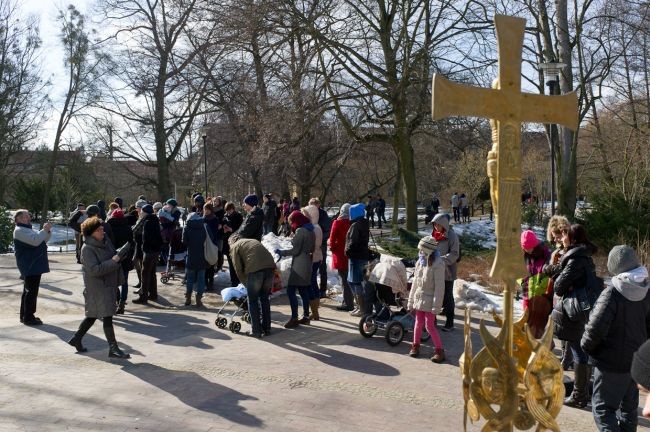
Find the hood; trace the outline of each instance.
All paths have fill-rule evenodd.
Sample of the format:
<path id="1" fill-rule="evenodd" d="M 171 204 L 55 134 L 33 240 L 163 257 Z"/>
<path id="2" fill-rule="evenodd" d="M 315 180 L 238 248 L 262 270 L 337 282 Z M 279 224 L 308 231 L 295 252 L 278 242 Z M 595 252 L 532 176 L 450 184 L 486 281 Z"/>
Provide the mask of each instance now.
<path id="1" fill-rule="evenodd" d="M 647 295 L 649 286 L 648 283 L 648 270 L 644 265 L 612 277 L 612 285 L 627 299 L 634 302 L 643 300 Z"/>
<path id="2" fill-rule="evenodd" d="M 203 230 L 204 222 L 203 218 L 198 215 L 197 216 L 199 217 L 189 218 L 186 222 L 186 227 L 190 229 L 198 229 Z"/>
<path id="3" fill-rule="evenodd" d="M 365 216 L 365 206 L 363 203 L 360 203 L 350 206 L 350 219 L 353 220 L 360 218 Z"/>
<path id="4" fill-rule="evenodd" d="M 444 227 L 445 232 L 449 232 L 449 217 L 447 214 L 439 213 L 433 218 L 432 223 L 436 223 Z"/>
<path id="5" fill-rule="evenodd" d="M 312 224 L 318 224 L 319 220 L 319 208 L 314 205 L 308 205 L 305 209 L 308 214 L 309 217 Z"/>
<path id="6" fill-rule="evenodd" d="M 339 218 L 344 219 L 350 219 L 350 209 L 351 205 L 348 203 L 346 203 L 342 205 L 340 209 L 340 213 Z"/>

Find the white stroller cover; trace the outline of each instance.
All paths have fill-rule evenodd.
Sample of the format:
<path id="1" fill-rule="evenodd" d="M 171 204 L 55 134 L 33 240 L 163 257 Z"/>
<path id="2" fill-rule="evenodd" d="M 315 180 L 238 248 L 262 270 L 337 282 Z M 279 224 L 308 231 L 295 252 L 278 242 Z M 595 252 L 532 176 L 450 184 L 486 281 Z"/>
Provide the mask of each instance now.
<path id="1" fill-rule="evenodd" d="M 225 288 L 221 291 L 221 295 L 224 302 L 231 301 L 229 300 L 241 298 L 247 296 L 247 288 L 242 284 L 240 284 L 236 287 L 231 287 Z"/>
<path id="2" fill-rule="evenodd" d="M 382 254 L 379 263 L 376 264 L 369 275 L 369 282 L 378 283 L 391 287 L 394 293 L 408 294 L 407 275 L 405 266 L 400 259 Z"/>

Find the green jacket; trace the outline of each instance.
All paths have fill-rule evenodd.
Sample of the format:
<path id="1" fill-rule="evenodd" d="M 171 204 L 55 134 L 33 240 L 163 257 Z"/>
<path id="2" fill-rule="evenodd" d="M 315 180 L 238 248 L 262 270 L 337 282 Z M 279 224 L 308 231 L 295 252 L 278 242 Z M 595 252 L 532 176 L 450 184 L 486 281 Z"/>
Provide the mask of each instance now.
<path id="1" fill-rule="evenodd" d="M 230 256 L 233 263 L 234 269 L 240 280 L 245 281 L 248 274 L 267 269 L 272 269 L 276 268 L 275 262 L 270 252 L 263 246 L 261 242 L 255 239 L 248 239 L 242 238 L 230 246 Z"/>

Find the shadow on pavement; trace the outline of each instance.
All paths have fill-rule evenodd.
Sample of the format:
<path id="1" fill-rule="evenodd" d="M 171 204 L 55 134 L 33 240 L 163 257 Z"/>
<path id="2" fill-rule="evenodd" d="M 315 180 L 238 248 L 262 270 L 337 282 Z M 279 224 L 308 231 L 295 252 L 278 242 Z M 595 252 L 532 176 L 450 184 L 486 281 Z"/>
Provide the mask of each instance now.
<path id="1" fill-rule="evenodd" d="M 40 285 L 40 289 L 46 289 L 53 292 L 65 295 L 72 295 L 73 293 L 72 291 L 66 290 L 50 284 L 46 283 L 41 283 Z"/>
<path id="2" fill-rule="evenodd" d="M 89 350 L 85 353 L 76 353 L 75 348 L 67 344 L 67 341 L 71 339 L 78 328 L 67 329 L 45 323 L 40 326 L 35 326 L 32 328 L 57 336 L 70 350 L 70 354 L 77 354 L 95 358 L 99 360 L 108 360 L 108 345 L 103 333 L 102 320 L 97 320 L 86 335 L 83 338 L 82 344 Z M 140 351 L 134 349 L 130 346 L 120 341 L 120 333 L 118 330 L 115 335 L 119 345 L 124 351 L 134 355 L 143 355 Z M 84 319 L 81 317 L 77 325 Z M 93 335 L 98 334 L 102 336 Z"/>
<path id="3" fill-rule="evenodd" d="M 195 409 L 217 415 L 232 422 L 249 427 L 263 427 L 264 423 L 261 419 L 247 412 L 246 408 L 240 405 L 240 401 L 251 400 L 257 400 L 257 398 L 238 392 L 232 389 L 208 380 L 194 372 L 172 370 L 148 363 L 133 364 L 129 363 L 122 367 L 122 370 L 164 391 L 177 398 L 185 404 Z"/>
<path id="4" fill-rule="evenodd" d="M 155 343 L 176 346 L 190 346 L 203 349 L 212 349 L 213 346 L 203 341 L 207 339 L 231 340 L 230 336 L 221 332 L 216 332 L 213 328 L 207 327 L 203 324 L 210 324 L 209 321 L 185 314 L 166 313 L 144 310 L 145 311 L 129 312 L 124 315 L 115 315 L 113 321 L 116 326 L 121 327 L 128 331 L 149 336 L 156 339 Z"/>

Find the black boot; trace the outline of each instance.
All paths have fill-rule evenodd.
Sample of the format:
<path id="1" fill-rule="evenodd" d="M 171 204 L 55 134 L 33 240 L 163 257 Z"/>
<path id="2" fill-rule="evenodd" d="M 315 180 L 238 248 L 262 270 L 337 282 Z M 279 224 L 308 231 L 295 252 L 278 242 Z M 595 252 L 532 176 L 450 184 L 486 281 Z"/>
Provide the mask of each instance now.
<path id="1" fill-rule="evenodd" d="M 565 399 L 564 404 L 571 407 L 584 408 L 586 407 L 589 401 L 587 390 L 587 385 L 590 378 L 589 373 L 591 368 L 586 364 L 574 363 L 574 371 L 575 377 L 573 390 L 570 396 Z"/>
<path id="2" fill-rule="evenodd" d="M 131 357 L 128 353 L 124 353 L 119 347 L 116 341 L 113 327 L 112 325 L 108 327 L 104 327 L 104 331 L 107 341 L 109 345 L 109 357 L 116 358 L 127 359 Z"/>
<path id="3" fill-rule="evenodd" d="M 95 320 L 84 319 L 80 325 L 77 331 L 74 335 L 68 342 L 68 344 L 75 347 L 78 353 L 88 351 L 82 344 L 82 338 L 92 326 Z"/>
<path id="4" fill-rule="evenodd" d="M 126 301 L 120 301 L 116 310 L 116 314 L 124 314 Z"/>

